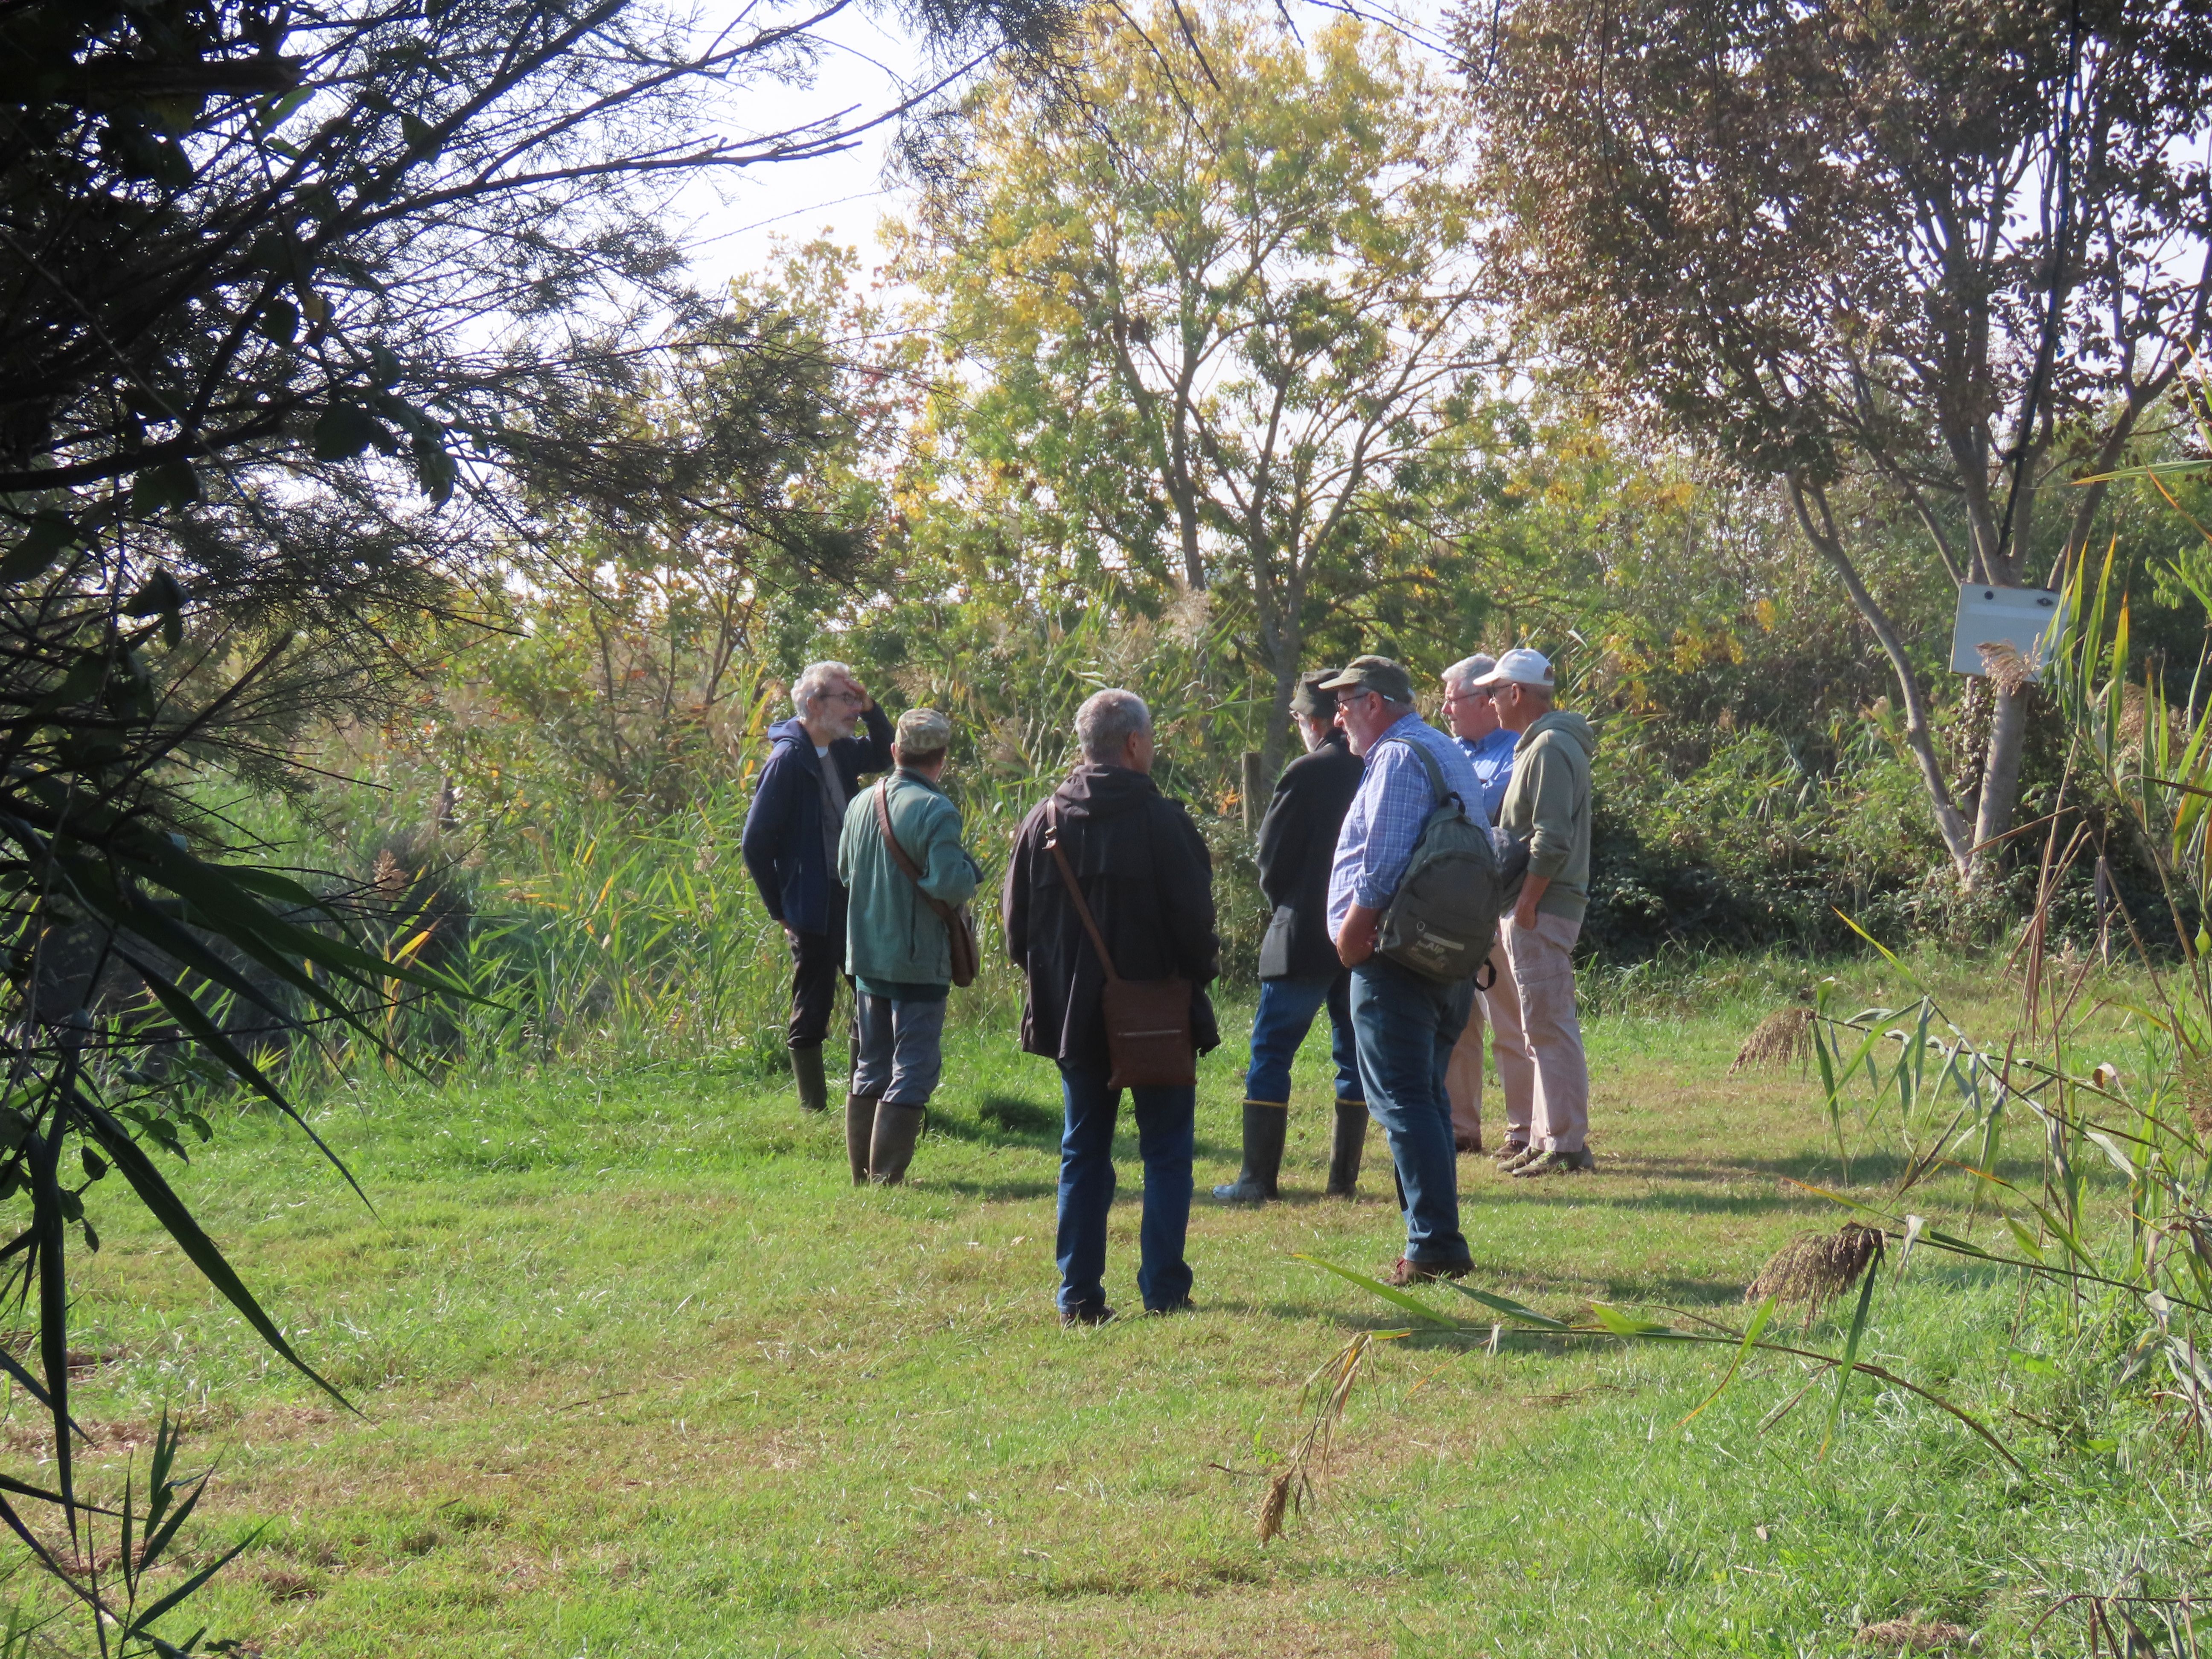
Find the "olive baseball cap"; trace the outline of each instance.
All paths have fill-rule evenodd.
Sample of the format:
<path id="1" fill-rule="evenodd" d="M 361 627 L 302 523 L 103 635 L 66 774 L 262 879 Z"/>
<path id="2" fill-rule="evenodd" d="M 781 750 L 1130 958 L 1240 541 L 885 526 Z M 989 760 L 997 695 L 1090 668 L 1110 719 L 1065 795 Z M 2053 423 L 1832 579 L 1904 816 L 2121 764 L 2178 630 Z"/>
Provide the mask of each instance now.
<path id="1" fill-rule="evenodd" d="M 1411 704 L 1413 696 L 1410 678 L 1404 667 L 1395 660 L 1378 655 L 1365 654 L 1357 657 L 1340 672 L 1322 683 L 1318 689 L 1334 691 L 1356 688 L 1374 690 L 1389 702 Z"/>
<path id="2" fill-rule="evenodd" d="M 1323 683 L 1332 678 L 1337 671 L 1324 670 L 1308 672 L 1301 676 L 1291 698 L 1291 709 L 1294 714 L 1310 720 L 1324 719 L 1333 714 L 1336 701 L 1335 692 L 1323 689 Z"/>
<path id="3" fill-rule="evenodd" d="M 927 756 L 949 748 L 951 733 L 950 720 L 941 712 L 926 707 L 911 708 L 902 714 L 896 723 L 895 742 L 902 753 Z"/>

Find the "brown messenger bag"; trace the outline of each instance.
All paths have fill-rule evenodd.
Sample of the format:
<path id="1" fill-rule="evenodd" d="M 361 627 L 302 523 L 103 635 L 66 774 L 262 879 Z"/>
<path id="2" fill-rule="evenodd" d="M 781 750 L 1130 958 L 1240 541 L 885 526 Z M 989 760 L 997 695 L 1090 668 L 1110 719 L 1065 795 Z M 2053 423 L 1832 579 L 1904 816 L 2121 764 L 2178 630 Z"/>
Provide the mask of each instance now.
<path id="1" fill-rule="evenodd" d="M 1121 977 L 1060 844 L 1056 811 L 1048 807 L 1046 841 L 1071 900 L 1103 968 L 1103 1006 L 1111 1069 L 1108 1079 L 1109 1088 L 1188 1086 L 1195 1084 L 1195 1043 L 1191 1021 L 1192 983 L 1177 976 L 1158 981 L 1130 981 Z"/>
<path id="2" fill-rule="evenodd" d="M 876 786 L 877 814 L 883 838 L 896 865 L 916 889 L 918 894 L 947 928 L 951 981 L 956 988 L 970 987 L 977 976 L 980 954 L 971 912 L 966 904 L 953 905 L 937 899 L 921 889 L 921 872 L 898 842 L 893 831 L 887 801 L 887 782 Z"/>

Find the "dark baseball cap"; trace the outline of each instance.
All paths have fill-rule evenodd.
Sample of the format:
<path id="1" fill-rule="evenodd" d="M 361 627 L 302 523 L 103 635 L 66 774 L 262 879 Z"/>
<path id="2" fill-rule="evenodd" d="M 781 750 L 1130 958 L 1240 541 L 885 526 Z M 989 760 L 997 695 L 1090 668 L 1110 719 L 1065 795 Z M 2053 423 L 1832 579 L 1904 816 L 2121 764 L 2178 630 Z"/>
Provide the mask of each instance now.
<path id="1" fill-rule="evenodd" d="M 1414 700 L 1410 678 L 1404 667 L 1395 660 L 1378 655 L 1365 654 L 1357 657 L 1339 673 L 1323 682 L 1319 689 L 1334 691 L 1355 688 L 1372 690 L 1389 702 L 1409 704 Z"/>
<path id="2" fill-rule="evenodd" d="M 1323 683 L 1333 678 L 1337 670 L 1313 671 L 1301 676 L 1291 698 L 1291 709 L 1294 714 L 1308 719 L 1322 719 L 1333 715 L 1336 701 L 1335 692 L 1323 689 Z"/>

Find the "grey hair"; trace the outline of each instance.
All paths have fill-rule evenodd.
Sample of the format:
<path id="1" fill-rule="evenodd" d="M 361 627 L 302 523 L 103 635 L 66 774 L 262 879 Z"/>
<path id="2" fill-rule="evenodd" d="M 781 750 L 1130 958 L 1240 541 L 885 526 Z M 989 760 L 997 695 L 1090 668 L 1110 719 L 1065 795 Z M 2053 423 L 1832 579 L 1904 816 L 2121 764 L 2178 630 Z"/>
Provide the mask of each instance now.
<path id="1" fill-rule="evenodd" d="M 1496 668 L 1496 659 L 1489 654 L 1478 653 L 1455 664 L 1445 670 L 1442 678 L 1446 686 L 1456 690 L 1464 690 Z"/>
<path id="2" fill-rule="evenodd" d="M 1130 737 L 1152 730 L 1152 716 L 1146 702 L 1133 692 L 1119 688 L 1097 691 L 1082 704 L 1076 715 L 1076 732 L 1085 760 L 1095 764 L 1117 763 Z"/>
<path id="3" fill-rule="evenodd" d="M 811 702 L 824 692 L 830 681 L 834 678 L 853 678 L 853 672 L 848 664 L 834 660 L 822 660 L 805 665 L 793 687 L 792 696 L 797 714 L 803 720 L 807 716 Z"/>

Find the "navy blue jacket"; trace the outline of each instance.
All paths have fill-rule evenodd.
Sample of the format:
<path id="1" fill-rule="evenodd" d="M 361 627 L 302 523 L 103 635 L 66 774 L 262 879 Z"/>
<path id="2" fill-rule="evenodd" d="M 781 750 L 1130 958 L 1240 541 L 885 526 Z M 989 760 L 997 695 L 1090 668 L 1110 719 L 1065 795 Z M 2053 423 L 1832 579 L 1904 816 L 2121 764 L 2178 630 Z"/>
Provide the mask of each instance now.
<path id="1" fill-rule="evenodd" d="M 801 721 L 793 717 L 769 729 L 773 749 L 759 775 L 742 837 L 742 855 L 771 917 L 797 933 L 822 933 L 830 928 L 831 886 L 836 876 L 825 857 L 822 817 L 820 759 Z M 866 733 L 836 740 L 828 750 L 848 799 L 859 791 L 862 776 L 890 769 L 893 726 L 879 708 L 871 708 L 862 715 Z"/>

